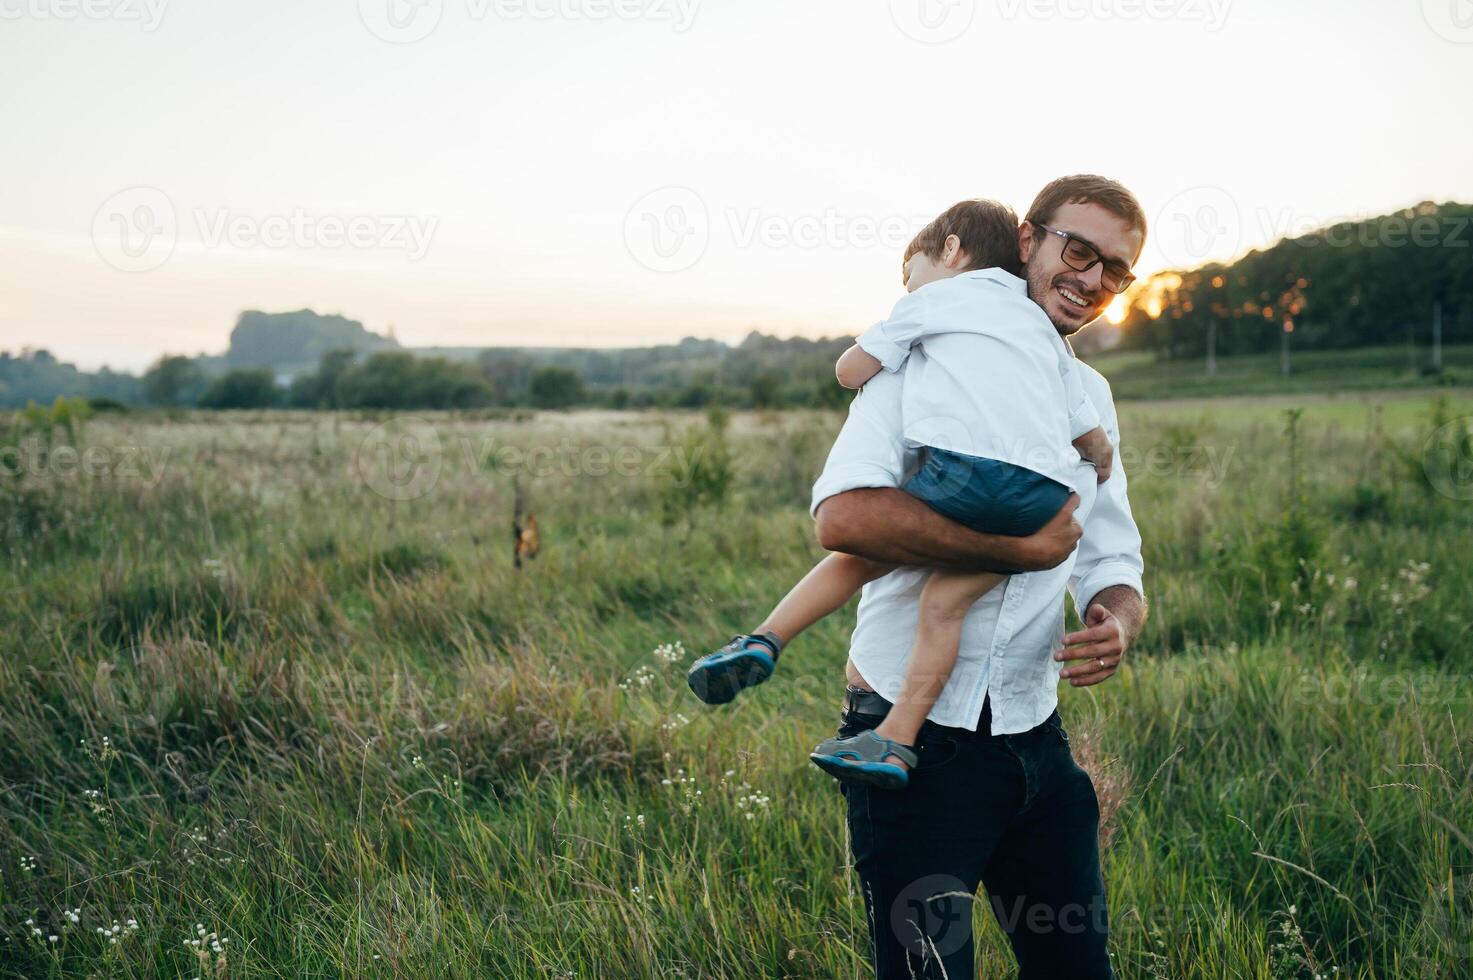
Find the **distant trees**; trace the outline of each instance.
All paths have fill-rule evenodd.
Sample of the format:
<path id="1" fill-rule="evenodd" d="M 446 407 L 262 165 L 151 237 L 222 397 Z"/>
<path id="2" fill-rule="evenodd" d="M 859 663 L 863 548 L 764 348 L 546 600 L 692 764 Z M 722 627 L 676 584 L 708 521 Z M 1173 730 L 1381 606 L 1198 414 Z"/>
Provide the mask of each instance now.
<path id="1" fill-rule="evenodd" d="M 457 409 L 483 407 L 493 404 L 493 390 L 471 364 L 455 362 L 440 357 L 420 358 L 408 352 L 382 352 L 343 369 L 333 388 L 336 405 L 345 408 L 423 409 Z"/>
<path id="2" fill-rule="evenodd" d="M 271 407 L 278 402 L 279 393 L 273 373 L 267 368 L 243 368 L 229 371 L 211 381 L 200 396 L 199 407 L 210 409 L 262 409 Z"/>
<path id="3" fill-rule="evenodd" d="M 753 407 L 758 408 L 767 408 L 774 407 L 778 404 L 782 383 L 782 377 L 776 370 L 762 370 L 754 376 L 750 384 L 750 390 Z"/>
<path id="4" fill-rule="evenodd" d="M 1291 332 L 1295 348 L 1345 348 L 1407 343 L 1409 338 L 1429 341 L 1434 304 L 1442 305 L 1444 344 L 1473 342 L 1473 205 L 1423 203 L 1411 209 L 1360 221 L 1337 223 L 1251 252 L 1231 264 L 1213 263 L 1196 269 L 1162 272 L 1135 286 L 1122 330 L 1122 346 L 1151 349 L 1163 360 L 1204 357 L 1211 336 L 1216 357 L 1274 352 Z"/>
<path id="5" fill-rule="evenodd" d="M 583 400 L 584 388 L 582 377 L 571 368 L 550 365 L 538 368 L 532 372 L 529 387 L 532 404 L 538 408 L 551 409 L 567 408 Z"/>
<path id="6" fill-rule="evenodd" d="M 496 349 L 488 349 L 480 352 L 477 358 L 477 366 L 482 376 L 492 388 L 496 405 L 510 406 L 526 402 L 532 365 L 525 356 Z"/>
<path id="7" fill-rule="evenodd" d="M 144 397 L 150 404 L 167 407 L 175 407 L 195 402 L 205 385 L 203 373 L 193 359 L 179 355 L 164 355 L 144 373 L 142 384 Z"/>
<path id="8" fill-rule="evenodd" d="M 560 409 L 592 404 L 618 409 L 840 407 L 850 396 L 833 381 L 833 363 L 850 339 L 782 339 L 754 333 L 738 346 L 689 339 L 673 345 L 607 350 L 544 348 L 497 348 L 452 350 L 449 356 L 421 356 L 409 350 L 363 351 L 337 347 L 320 352 L 314 365 L 239 365 L 222 356 L 163 356 L 140 377 L 105 370 L 87 375 L 43 352 L 0 353 L 0 405 L 49 401 L 62 394 L 109 398 L 121 404 L 145 403 L 161 407 L 252 408 L 280 405 L 301 409 L 470 409 L 488 407 Z M 292 377 L 284 389 L 275 380 L 285 375 Z"/>
<path id="9" fill-rule="evenodd" d="M 338 392 L 338 384 L 357 354 L 351 350 L 333 350 L 324 353 L 320 358 L 318 370 L 314 373 L 301 374 L 294 378 L 288 392 L 287 401 L 292 407 L 326 409 L 340 408 L 341 401 Z"/>
<path id="10" fill-rule="evenodd" d="M 74 365 L 60 361 L 50 351 L 23 349 L 16 354 L 0 350 L 0 407 L 23 407 L 33 400 L 39 404 L 51 404 L 59 397 L 81 397 L 112 400 L 121 403 L 138 403 L 142 398 L 142 386 L 139 376 L 110 371 L 105 367 L 95 373 L 86 373 L 78 370 Z"/>

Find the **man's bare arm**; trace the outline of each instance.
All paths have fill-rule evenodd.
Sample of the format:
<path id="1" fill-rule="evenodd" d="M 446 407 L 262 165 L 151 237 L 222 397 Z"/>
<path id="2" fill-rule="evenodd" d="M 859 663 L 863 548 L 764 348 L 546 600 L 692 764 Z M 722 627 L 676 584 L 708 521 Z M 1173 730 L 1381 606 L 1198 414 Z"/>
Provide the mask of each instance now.
<path id="1" fill-rule="evenodd" d="M 1072 516 L 1079 497 L 1072 495 L 1056 517 L 1032 536 L 1016 537 L 978 533 L 937 513 L 920 500 L 897 488 L 860 488 L 836 494 L 822 501 L 816 513 L 818 539 L 825 550 L 849 553 L 880 562 L 960 570 L 1033 571 L 1056 567 L 1072 553 L 1082 531 Z"/>
<path id="2" fill-rule="evenodd" d="M 1148 606 L 1144 597 L 1130 586 L 1118 585 L 1102 589 L 1090 602 L 1090 606 L 1101 605 L 1120 622 L 1126 647 L 1132 645 L 1144 626 L 1148 613 Z"/>

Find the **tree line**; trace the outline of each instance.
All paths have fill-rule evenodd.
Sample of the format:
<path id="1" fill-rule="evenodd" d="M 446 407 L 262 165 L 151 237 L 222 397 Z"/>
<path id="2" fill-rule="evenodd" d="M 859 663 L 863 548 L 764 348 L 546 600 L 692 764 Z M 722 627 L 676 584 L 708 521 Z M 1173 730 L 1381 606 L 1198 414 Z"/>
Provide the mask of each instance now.
<path id="1" fill-rule="evenodd" d="M 821 352 L 809 350 L 804 358 L 783 357 L 784 340 L 738 348 L 712 364 L 688 365 L 658 382 L 591 383 L 574 367 L 488 351 L 472 362 L 392 350 L 369 354 L 341 349 L 322 354 L 316 369 L 285 380 L 266 367 L 234 368 L 213 375 L 188 356 L 163 356 L 141 377 L 141 401 L 153 406 L 216 409 L 469 409 L 493 407 L 551 409 L 580 407 L 637 408 L 699 408 L 719 405 L 735 408 L 834 407 L 844 405 L 848 395 L 833 378 L 833 362 L 848 338 Z"/>
<path id="2" fill-rule="evenodd" d="M 1211 346 L 1220 357 L 1275 352 L 1290 333 L 1295 349 L 1335 349 L 1429 342 L 1436 322 L 1444 344 L 1473 343 L 1473 205 L 1423 203 L 1415 207 L 1363 221 L 1340 222 L 1251 252 L 1230 264 L 1212 263 L 1193 270 L 1161 272 L 1133 288 L 1127 314 L 1121 325 L 1121 347 L 1153 350 L 1161 360 L 1203 357 Z"/>

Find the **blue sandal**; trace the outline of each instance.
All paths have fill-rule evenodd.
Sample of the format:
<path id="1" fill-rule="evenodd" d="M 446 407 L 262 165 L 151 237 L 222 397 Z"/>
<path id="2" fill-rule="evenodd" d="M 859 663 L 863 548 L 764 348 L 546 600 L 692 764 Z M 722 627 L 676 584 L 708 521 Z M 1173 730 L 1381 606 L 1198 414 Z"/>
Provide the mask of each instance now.
<path id="1" fill-rule="evenodd" d="M 918 764 L 918 756 L 914 748 L 876 734 L 873 730 L 866 730 L 846 738 L 832 737 L 819 744 L 809 757 L 813 762 L 840 781 L 858 783 L 884 789 L 901 789 L 907 785 L 909 773 L 907 769 L 886 760 L 893 756 L 913 768 Z"/>
<path id="2" fill-rule="evenodd" d="M 714 705 L 729 703 L 743 688 L 757 685 L 768 679 L 774 671 L 782 643 L 775 633 L 769 632 L 755 635 L 737 635 L 721 649 L 696 661 L 687 673 L 688 684 L 697 697 L 706 703 Z"/>

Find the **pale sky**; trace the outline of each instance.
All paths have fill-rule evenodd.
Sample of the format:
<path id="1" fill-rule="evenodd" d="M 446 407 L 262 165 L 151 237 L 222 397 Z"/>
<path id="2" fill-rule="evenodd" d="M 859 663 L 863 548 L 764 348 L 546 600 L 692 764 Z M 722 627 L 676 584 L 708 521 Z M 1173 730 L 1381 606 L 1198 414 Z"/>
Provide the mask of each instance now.
<path id="1" fill-rule="evenodd" d="M 45 346 L 67 361 L 138 370 L 163 352 L 220 352 L 241 309 L 337 311 L 410 344 L 630 346 L 696 336 L 736 340 L 753 328 L 783 336 L 852 334 L 885 315 L 899 294 L 900 250 L 923 222 L 961 197 L 992 196 L 1023 212 L 1042 183 L 1063 173 L 1096 172 L 1120 179 L 1141 198 L 1154 229 L 1138 272 L 1228 257 L 1292 231 L 1430 200 L 1473 200 L 1473 137 L 1465 104 L 1473 77 L 1472 0 L 817 0 L 0 0 L 0 350 Z"/>

